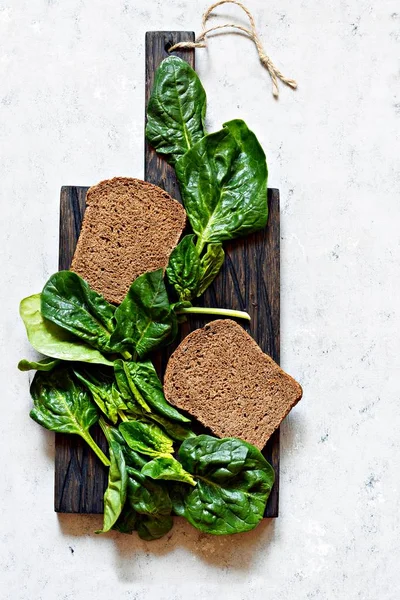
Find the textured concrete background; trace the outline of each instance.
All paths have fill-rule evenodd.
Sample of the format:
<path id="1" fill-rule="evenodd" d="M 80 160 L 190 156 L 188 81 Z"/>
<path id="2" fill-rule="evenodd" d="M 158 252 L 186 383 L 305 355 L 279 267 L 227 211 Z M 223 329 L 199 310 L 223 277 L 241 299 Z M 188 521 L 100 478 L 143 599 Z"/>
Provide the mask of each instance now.
<path id="1" fill-rule="evenodd" d="M 273 101 L 269 77 L 259 64 L 252 44 L 245 37 L 219 36 L 197 54 L 198 69 L 209 96 L 208 122 L 211 130 L 229 118 L 243 117 L 260 138 L 269 159 L 270 185 L 282 191 L 282 365 L 304 385 L 305 397 L 282 426 L 281 516 L 250 533 L 225 539 L 204 536 L 179 522 L 169 539 L 147 544 L 133 536 L 93 535 L 101 520 L 97 517 L 57 516 L 53 513 L 53 437 L 29 419 L 28 375 L 16 372 L 18 358 L 33 356 L 18 317 L 18 301 L 39 289 L 57 266 L 59 188 L 63 184 L 89 185 L 112 175 L 143 176 L 144 33 L 149 29 L 198 29 L 207 1 L 159 0 L 0 0 L 0 114 L 1 274 L 0 297 L 2 329 L 1 381 L 2 523 L 0 530 L 2 598 L 9 600 L 155 599 L 284 600 L 396 600 L 400 597 L 399 548 L 400 399 L 399 394 L 399 242 L 400 8 L 397 0 L 371 3 L 365 0 L 248 1 L 270 55 L 287 75 L 299 79 L 298 92 L 281 87 L 280 102 Z M 240 15 L 236 8 L 220 8 L 224 16 Z"/>

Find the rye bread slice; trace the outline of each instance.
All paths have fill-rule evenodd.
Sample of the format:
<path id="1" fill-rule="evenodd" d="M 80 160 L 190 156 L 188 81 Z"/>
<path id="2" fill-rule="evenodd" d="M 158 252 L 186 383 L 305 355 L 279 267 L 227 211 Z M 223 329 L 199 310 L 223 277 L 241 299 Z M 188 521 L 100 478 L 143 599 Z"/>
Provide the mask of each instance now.
<path id="1" fill-rule="evenodd" d="M 169 359 L 164 380 L 164 390 L 167 400 L 175 406 L 188 412 L 219 437 L 238 437 L 262 449 L 271 435 L 291 409 L 302 398 L 302 388 L 292 377 L 287 374 L 266 354 L 261 349 L 242 327 L 232 320 L 214 320 L 201 329 L 195 330 L 184 339 Z"/>
<path id="2" fill-rule="evenodd" d="M 186 223 L 186 214 L 184 208 L 163 190 L 154 185 L 138 179 L 119 177 L 103 181 L 88 190 L 86 199 L 87 207 L 85 212 L 80 235 L 72 262 L 71 269 L 86 280 L 92 288 L 103 295 L 109 301 L 117 304 L 121 303 L 134 279 L 143 273 L 167 266 L 170 253 L 178 242 Z"/>

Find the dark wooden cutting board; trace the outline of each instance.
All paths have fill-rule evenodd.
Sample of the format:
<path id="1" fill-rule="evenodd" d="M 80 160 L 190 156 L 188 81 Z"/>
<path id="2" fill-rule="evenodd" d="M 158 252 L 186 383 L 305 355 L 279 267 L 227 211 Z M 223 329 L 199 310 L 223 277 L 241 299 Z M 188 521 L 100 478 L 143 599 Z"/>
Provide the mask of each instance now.
<path id="1" fill-rule="evenodd" d="M 198 303 L 205 306 L 230 308 L 249 311 L 251 319 L 249 326 L 244 325 L 263 350 L 279 362 L 280 354 L 280 246 L 279 191 L 275 189 L 268 189 L 269 224 L 265 230 L 224 245 L 226 257 L 223 269 Z M 55 511 L 69 513 L 103 513 L 103 495 L 107 481 L 107 471 L 83 440 L 77 436 L 56 434 L 55 467 Z M 85 208 L 86 187 L 64 186 L 61 191 L 60 219 L 59 269 L 69 269 L 80 231 Z M 155 71 L 160 63 L 168 54 L 168 47 L 179 41 L 191 41 L 195 38 L 193 32 L 148 32 L 146 36 L 146 105 L 152 88 Z M 180 200 L 179 190 L 173 170 L 146 142 L 145 153 L 145 179 L 163 188 L 175 198 Z M 272 435 L 263 453 L 275 469 L 276 480 L 266 508 L 265 517 L 278 517 L 279 481 L 279 430 Z M 204 318 L 192 318 L 182 325 L 179 338 L 172 346 L 155 357 L 155 363 L 162 376 L 169 356 L 181 339 L 191 331 L 202 326 L 208 321 Z M 194 68 L 194 50 L 181 50 L 173 53 L 188 61 Z M 106 444 L 99 427 L 95 425 L 92 432 L 94 438 L 105 451 Z"/>

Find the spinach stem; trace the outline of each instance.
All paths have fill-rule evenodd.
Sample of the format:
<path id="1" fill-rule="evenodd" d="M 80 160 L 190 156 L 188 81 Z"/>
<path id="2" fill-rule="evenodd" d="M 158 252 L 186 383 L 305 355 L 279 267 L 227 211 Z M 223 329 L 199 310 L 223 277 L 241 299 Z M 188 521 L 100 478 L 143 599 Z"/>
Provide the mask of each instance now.
<path id="1" fill-rule="evenodd" d="M 127 351 L 122 351 L 121 354 L 125 360 L 130 360 L 132 357 L 132 355 Z"/>
<path id="2" fill-rule="evenodd" d="M 199 236 L 196 242 L 196 249 L 199 255 L 200 256 L 204 248 L 205 244 L 203 241 L 201 236 Z"/>
<path id="3" fill-rule="evenodd" d="M 108 427 L 103 417 L 101 415 L 98 422 L 104 434 L 108 441 Z"/>
<path id="4" fill-rule="evenodd" d="M 189 308 L 182 308 L 176 311 L 178 315 L 179 314 L 205 314 L 223 316 L 230 317 L 234 317 L 249 320 L 250 322 L 251 318 L 247 312 L 228 309 L 216 308 L 194 307 Z"/>
<path id="5" fill-rule="evenodd" d="M 109 467 L 110 465 L 110 461 L 93 439 L 89 432 L 84 432 L 86 433 L 82 436 L 87 443 L 98 457 L 105 466 Z"/>
<path id="6" fill-rule="evenodd" d="M 118 412 L 119 418 L 120 416 L 121 421 L 129 421 L 128 417 L 126 416 L 122 410 L 119 410 Z"/>

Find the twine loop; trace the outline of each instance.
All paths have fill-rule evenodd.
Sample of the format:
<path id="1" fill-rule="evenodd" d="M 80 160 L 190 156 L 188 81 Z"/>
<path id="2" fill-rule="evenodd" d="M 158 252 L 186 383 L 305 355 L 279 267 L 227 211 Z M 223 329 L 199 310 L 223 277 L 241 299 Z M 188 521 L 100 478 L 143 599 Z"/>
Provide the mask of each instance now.
<path id="1" fill-rule="evenodd" d="M 200 34 L 194 42 L 180 42 L 169 48 L 169 52 L 179 49 L 190 48 L 203 48 L 207 47 L 206 36 L 212 32 L 223 29 L 232 28 L 240 31 L 248 36 L 255 44 L 261 62 L 268 71 L 272 81 L 272 93 L 275 98 L 279 97 L 278 79 L 293 89 L 297 89 L 297 84 L 295 80 L 286 77 L 281 72 L 274 64 L 265 51 L 260 38 L 257 32 L 254 19 L 247 7 L 237 0 L 219 0 L 208 8 L 203 15 L 202 20 L 202 30 Z M 234 23 L 227 23 L 222 25 L 218 25 L 210 28 L 206 28 L 207 22 L 215 8 L 226 3 L 234 4 L 240 7 L 246 14 L 250 23 L 250 29 Z"/>

